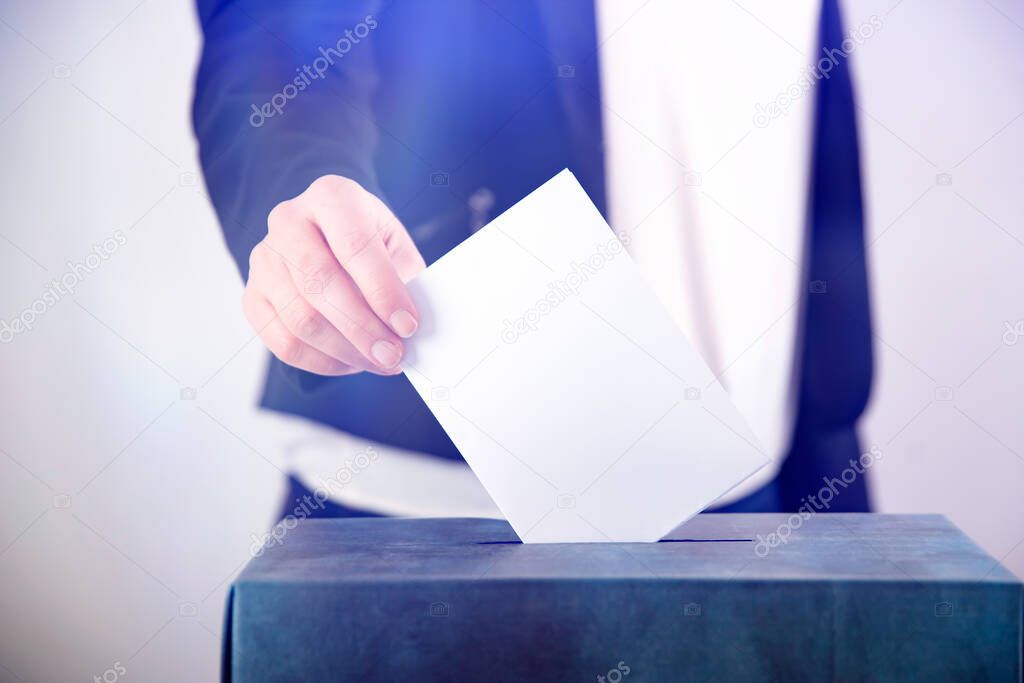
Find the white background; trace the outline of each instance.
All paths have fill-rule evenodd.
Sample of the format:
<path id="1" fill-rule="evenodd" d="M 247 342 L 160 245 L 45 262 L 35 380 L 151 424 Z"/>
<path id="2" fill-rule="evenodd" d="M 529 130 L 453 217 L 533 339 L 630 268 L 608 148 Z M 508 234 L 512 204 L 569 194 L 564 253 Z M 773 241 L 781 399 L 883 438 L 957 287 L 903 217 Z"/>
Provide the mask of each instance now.
<path id="1" fill-rule="evenodd" d="M 121 663 L 124 680 L 205 681 L 217 678 L 225 589 L 278 509 L 286 430 L 253 409 L 266 357 L 239 313 L 241 286 L 202 188 L 188 115 L 199 37 L 191 6 L 180 2 L 0 2 L 0 57 L 5 65 L 0 93 L 0 208 L 0 317 L 10 321 L 98 243 L 120 230 L 128 242 L 0 352 L 0 681 L 90 680 Z M 884 512 L 943 512 L 1020 575 L 1024 575 L 1024 342 L 1004 344 L 1005 323 L 1024 320 L 1024 10 L 1019 2 L 858 2 L 846 20 L 852 26 L 877 13 L 886 25 L 855 54 L 867 169 L 878 376 L 866 427 L 866 443 L 883 449 L 884 459 L 870 472 L 877 503 Z M 756 21 L 785 41 L 786 26 L 773 24 L 767 4 L 746 0 L 735 21 Z M 185 386 L 197 389 L 196 400 L 180 400 Z M 952 174 L 951 186 L 935 182 L 940 173 Z"/>

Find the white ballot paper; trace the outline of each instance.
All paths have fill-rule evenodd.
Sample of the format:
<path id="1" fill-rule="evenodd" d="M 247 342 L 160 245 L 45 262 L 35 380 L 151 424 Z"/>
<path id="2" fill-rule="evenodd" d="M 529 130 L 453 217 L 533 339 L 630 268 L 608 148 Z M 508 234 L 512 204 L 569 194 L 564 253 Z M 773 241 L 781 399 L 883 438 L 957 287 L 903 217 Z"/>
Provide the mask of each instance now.
<path id="1" fill-rule="evenodd" d="M 661 305 L 624 248 L 573 175 L 565 169 L 410 281 L 409 287 L 421 317 L 420 328 L 408 344 L 403 370 L 523 542 L 654 542 L 769 462 L 755 437 L 705 363 Z"/>

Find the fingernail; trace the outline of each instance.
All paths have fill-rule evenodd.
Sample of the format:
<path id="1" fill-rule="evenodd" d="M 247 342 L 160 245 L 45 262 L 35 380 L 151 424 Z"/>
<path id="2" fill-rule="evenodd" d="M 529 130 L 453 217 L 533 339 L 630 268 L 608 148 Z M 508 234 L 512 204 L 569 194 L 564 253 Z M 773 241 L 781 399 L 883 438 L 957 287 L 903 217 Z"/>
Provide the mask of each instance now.
<path id="1" fill-rule="evenodd" d="M 401 352 L 394 344 L 384 341 L 376 341 L 371 348 L 371 353 L 375 360 L 382 366 L 386 368 L 393 368 L 398 364 L 401 358 Z"/>
<path id="2" fill-rule="evenodd" d="M 390 325 L 395 332 L 403 338 L 410 338 L 416 330 L 418 326 L 416 319 L 407 310 L 399 310 L 392 314 L 389 320 Z"/>

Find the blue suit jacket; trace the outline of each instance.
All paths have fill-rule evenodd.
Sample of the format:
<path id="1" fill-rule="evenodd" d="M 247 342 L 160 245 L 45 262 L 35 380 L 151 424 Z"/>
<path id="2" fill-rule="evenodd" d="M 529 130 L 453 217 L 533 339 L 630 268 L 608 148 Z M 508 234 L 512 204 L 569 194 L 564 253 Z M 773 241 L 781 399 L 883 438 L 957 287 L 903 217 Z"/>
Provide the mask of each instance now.
<path id="1" fill-rule="evenodd" d="M 603 212 L 605 193 L 596 35 L 592 0 L 446 0 L 381 2 L 328 0 L 198 0 L 205 43 L 197 75 L 193 117 L 206 181 L 230 250 L 243 276 L 247 277 L 249 252 L 266 233 L 266 216 L 275 204 L 301 193 L 317 176 L 335 174 L 352 178 L 385 201 L 409 229 L 428 265 L 471 234 L 474 216 L 467 203 L 482 187 L 494 194 L 493 217 L 565 167 L 571 169 Z M 457 460 L 461 456 L 405 378 L 364 374 L 339 378 L 320 378 L 272 360 L 261 405 L 303 416 L 370 439 Z M 333 60 L 322 79 L 303 78 L 301 68 L 328 54 Z M 342 43 L 347 52 L 337 58 L 337 42 L 361 24 L 377 24 L 364 39 Z M 292 96 L 268 119 L 253 113 L 282 92 Z"/>

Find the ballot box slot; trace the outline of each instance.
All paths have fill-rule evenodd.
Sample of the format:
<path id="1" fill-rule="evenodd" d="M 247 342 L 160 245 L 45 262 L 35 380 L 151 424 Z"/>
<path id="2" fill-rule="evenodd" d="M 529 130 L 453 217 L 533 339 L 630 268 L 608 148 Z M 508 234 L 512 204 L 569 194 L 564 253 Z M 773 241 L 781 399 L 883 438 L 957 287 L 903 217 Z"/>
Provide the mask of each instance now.
<path id="1" fill-rule="evenodd" d="M 755 539 L 743 538 L 738 539 L 661 539 L 656 543 L 746 543 L 753 542 Z M 521 540 L 502 540 L 498 541 L 480 541 L 476 543 L 479 545 L 493 545 L 516 544 L 522 544 Z"/>
<path id="2" fill-rule="evenodd" d="M 753 542 L 755 539 L 744 538 L 739 539 L 662 539 L 657 542 L 659 543 L 738 543 Z"/>

